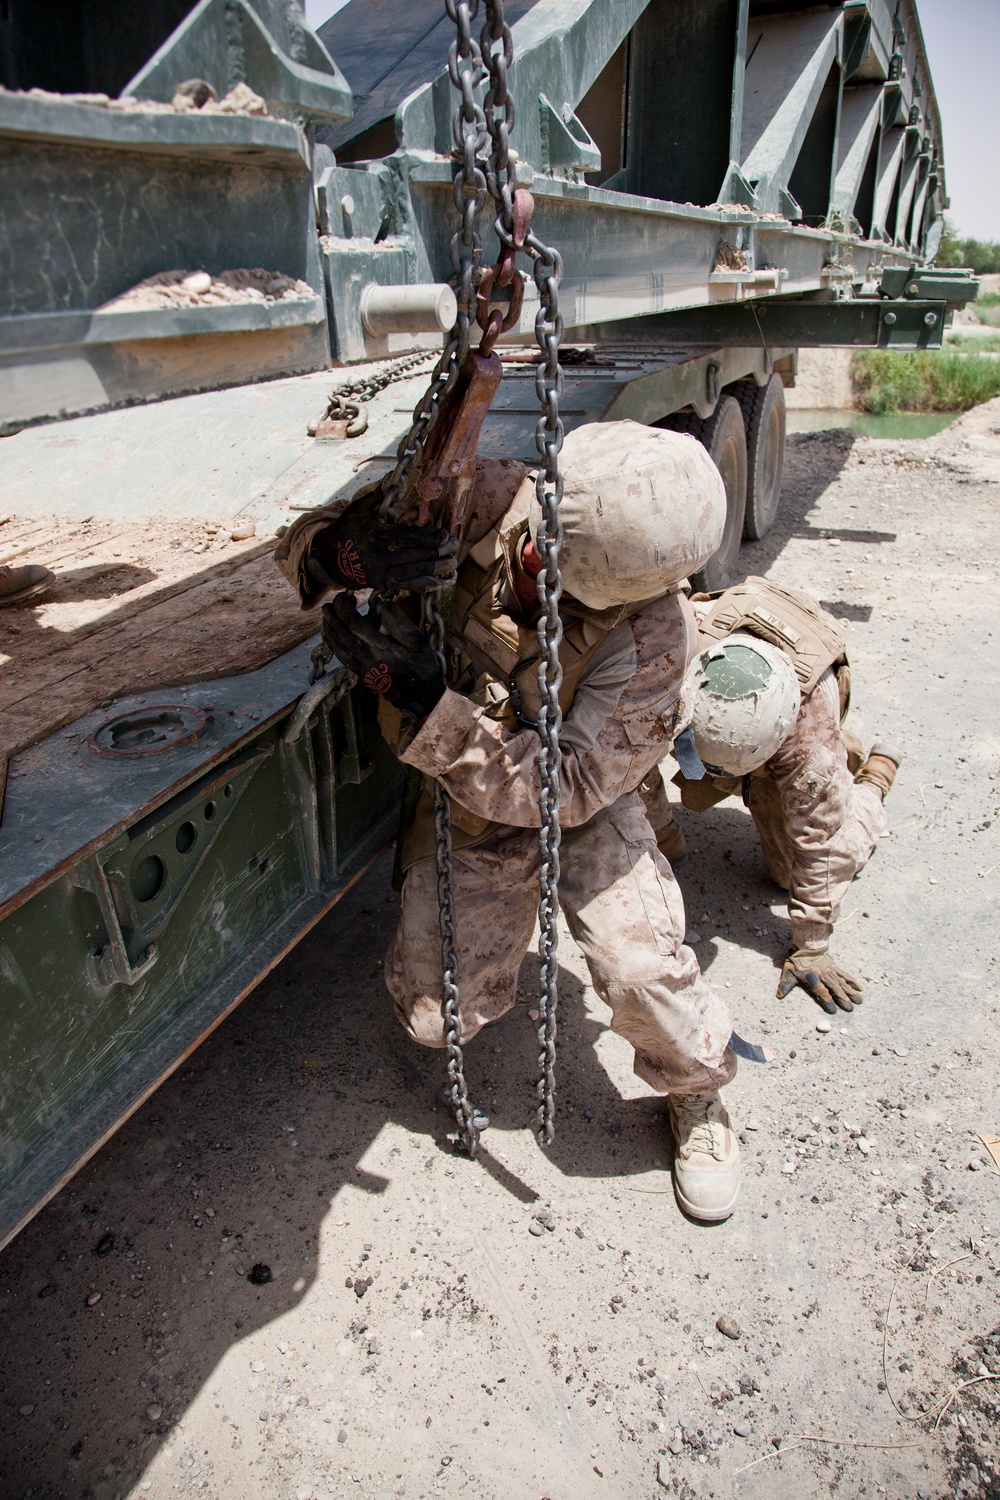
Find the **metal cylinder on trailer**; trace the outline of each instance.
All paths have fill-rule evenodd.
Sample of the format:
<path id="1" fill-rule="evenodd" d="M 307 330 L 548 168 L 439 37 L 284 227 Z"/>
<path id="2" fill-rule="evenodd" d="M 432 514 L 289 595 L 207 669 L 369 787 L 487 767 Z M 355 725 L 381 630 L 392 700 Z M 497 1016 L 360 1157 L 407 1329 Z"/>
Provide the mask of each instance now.
<path id="1" fill-rule="evenodd" d="M 416 284 L 385 286 L 370 282 L 363 290 L 360 303 L 360 317 L 365 330 L 372 337 L 383 337 L 390 334 L 409 333 L 447 332 L 454 326 L 457 316 L 457 302 L 454 290 L 447 284 Z"/>

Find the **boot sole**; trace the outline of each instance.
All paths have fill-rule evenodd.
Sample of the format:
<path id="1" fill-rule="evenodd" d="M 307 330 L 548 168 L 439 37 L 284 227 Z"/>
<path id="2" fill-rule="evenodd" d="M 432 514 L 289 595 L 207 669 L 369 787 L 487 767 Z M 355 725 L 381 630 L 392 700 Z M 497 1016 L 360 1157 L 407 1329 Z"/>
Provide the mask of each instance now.
<path id="1" fill-rule="evenodd" d="M 52 580 L 39 583 L 21 591 L 16 594 L 4 597 L 0 596 L 0 608 L 13 607 L 20 605 L 40 596 L 52 586 Z"/>
<path id="2" fill-rule="evenodd" d="M 710 1223 L 722 1222 L 731 1216 L 740 1197 L 741 1182 L 738 1182 L 732 1198 L 727 1206 L 716 1210 L 708 1211 L 699 1208 L 687 1201 L 675 1176 L 674 1185 L 675 1196 L 679 1206 L 687 1216 L 699 1222 Z"/>

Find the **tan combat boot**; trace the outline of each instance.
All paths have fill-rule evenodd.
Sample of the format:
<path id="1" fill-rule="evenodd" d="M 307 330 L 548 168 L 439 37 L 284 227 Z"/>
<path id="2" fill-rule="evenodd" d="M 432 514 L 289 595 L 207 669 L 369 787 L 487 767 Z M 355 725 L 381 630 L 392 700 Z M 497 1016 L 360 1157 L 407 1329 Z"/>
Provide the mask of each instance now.
<path id="1" fill-rule="evenodd" d="M 870 783 L 878 789 L 884 802 L 893 784 L 895 776 L 902 759 L 901 753 L 895 749 L 880 743 L 875 743 L 862 767 L 855 777 L 856 783 Z"/>
<path id="2" fill-rule="evenodd" d="M 656 841 L 659 850 L 672 866 L 678 864 L 686 857 L 686 844 L 683 831 L 672 817 L 670 823 L 664 827 L 656 831 Z"/>
<path id="3" fill-rule="evenodd" d="M 0 608 L 23 604 L 41 595 L 55 582 L 55 575 L 47 569 L 38 565 L 28 565 L 19 567 L 0 566 Z"/>
<path id="4" fill-rule="evenodd" d="M 675 1142 L 673 1174 L 675 1192 L 679 1205 L 690 1217 L 705 1222 L 720 1222 L 731 1215 L 738 1199 L 740 1184 L 740 1155 L 738 1141 L 718 1093 L 689 1096 L 670 1095 L 668 1099 L 669 1119 Z"/>

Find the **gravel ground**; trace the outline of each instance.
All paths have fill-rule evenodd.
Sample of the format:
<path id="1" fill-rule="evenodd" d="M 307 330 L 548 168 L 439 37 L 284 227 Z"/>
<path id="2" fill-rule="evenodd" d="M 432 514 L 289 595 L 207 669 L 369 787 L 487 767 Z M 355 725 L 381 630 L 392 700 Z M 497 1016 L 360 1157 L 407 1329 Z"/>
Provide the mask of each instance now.
<path id="1" fill-rule="evenodd" d="M 743 1200 L 730 1223 L 707 1229 L 684 1220 L 673 1203 L 663 1103 L 636 1080 L 568 934 L 563 934 L 559 1137 L 543 1156 L 528 1130 L 535 1067 L 530 963 L 518 1008 L 468 1050 L 472 1092 L 495 1113 L 479 1165 L 452 1154 L 445 1112 L 434 1107 L 442 1060 L 411 1045 L 392 1021 L 379 966 L 396 915 L 386 858 L 0 1256 L 4 1497 L 212 1497 L 254 1500 L 637 1497 L 1000 1496 L 1000 1175 L 976 1136 L 1000 1130 L 995 935 L 1000 869 L 1000 755 L 995 662 L 999 635 L 995 506 L 1000 402 L 928 443 L 890 444 L 846 434 L 797 436 L 790 444 L 783 522 L 765 542 L 746 548 L 749 568 L 810 589 L 852 623 L 856 728 L 902 743 L 907 757 L 890 802 L 891 832 L 846 901 L 835 952 L 869 983 L 862 1010 L 831 1025 L 800 991 L 778 1002 L 773 993 L 789 930 L 781 896 L 766 878 L 750 819 L 735 802 L 684 820 L 691 853 L 679 872 L 700 962 L 731 1003 L 738 1030 L 775 1048 L 771 1066 L 744 1064 L 727 1097 L 745 1143 Z"/>

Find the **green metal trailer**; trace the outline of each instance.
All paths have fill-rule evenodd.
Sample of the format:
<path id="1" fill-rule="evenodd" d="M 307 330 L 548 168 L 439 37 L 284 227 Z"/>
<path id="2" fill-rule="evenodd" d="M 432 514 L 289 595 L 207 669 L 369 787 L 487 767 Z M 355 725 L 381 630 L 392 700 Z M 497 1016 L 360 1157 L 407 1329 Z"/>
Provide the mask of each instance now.
<path id="1" fill-rule="evenodd" d="M 58 27 L 27 0 L 9 0 L 0 17 L 0 432 L 0 561 L 49 560 L 56 539 L 79 565 L 46 603 L 0 616 L 0 698 L 6 783 L 0 822 L 0 1243 L 5 1243 L 327 909 L 394 834 L 400 781 L 364 688 L 335 703 L 307 678 L 314 619 L 293 619 L 263 578 L 268 537 L 308 506 L 344 496 L 387 467 L 449 324 L 453 174 L 446 20 L 439 0 L 354 0 L 313 35 L 296 0 L 160 0 L 124 16 L 112 0 L 62 7 Z M 946 202 L 941 128 L 916 11 L 910 0 L 801 5 L 789 0 L 508 0 L 519 180 L 532 189 L 537 233 L 563 254 L 567 425 L 627 417 L 691 431 L 707 444 L 726 480 L 730 521 L 705 583 L 738 576 L 741 539 L 765 534 L 779 508 L 785 401 L 802 346 L 939 347 L 951 311 L 976 295 L 971 277 L 932 268 Z M 506 375 L 483 433 L 481 452 L 534 460 L 533 300 L 530 294 L 501 347 Z M 79 592 L 89 557 L 116 557 L 116 537 L 138 579 L 118 598 Z M 204 537 L 169 577 L 139 562 L 141 533 Z M 346 386 L 368 422 L 323 421 L 331 386 Z M 238 554 L 208 553 L 220 531 L 252 541 Z M 497 240 L 483 215 L 483 265 L 496 258 Z"/>

